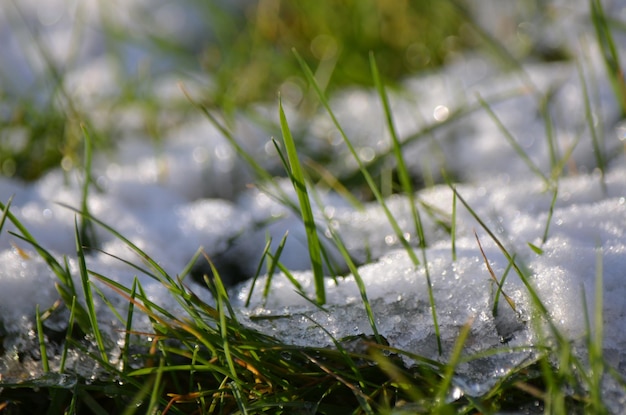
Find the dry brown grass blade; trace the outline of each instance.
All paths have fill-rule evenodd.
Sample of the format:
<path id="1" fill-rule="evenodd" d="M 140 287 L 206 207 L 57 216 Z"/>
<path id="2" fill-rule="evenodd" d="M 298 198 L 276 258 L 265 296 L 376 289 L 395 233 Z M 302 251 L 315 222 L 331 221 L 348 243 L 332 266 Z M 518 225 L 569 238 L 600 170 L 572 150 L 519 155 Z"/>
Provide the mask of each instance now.
<path id="1" fill-rule="evenodd" d="M 516 308 L 515 303 L 511 297 L 510 297 L 503 291 L 502 286 L 496 276 L 489 262 L 483 249 L 479 238 L 476 232 L 474 230 L 474 234 L 476 239 L 482 256 L 486 265 L 488 271 L 492 279 L 497 286 L 499 291 L 504 297 L 507 302 L 514 312 L 517 312 Z"/>

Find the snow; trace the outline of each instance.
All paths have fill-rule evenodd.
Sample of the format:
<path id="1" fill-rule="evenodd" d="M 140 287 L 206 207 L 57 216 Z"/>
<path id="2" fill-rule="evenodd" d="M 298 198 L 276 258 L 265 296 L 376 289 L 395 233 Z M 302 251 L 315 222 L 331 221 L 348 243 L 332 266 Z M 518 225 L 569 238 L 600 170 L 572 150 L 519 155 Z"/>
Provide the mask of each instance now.
<path id="1" fill-rule="evenodd" d="M 461 181 L 455 189 L 528 273 L 528 280 L 558 328 L 575 342 L 586 334 L 585 313 L 592 313 L 597 265 L 603 264 L 605 349 L 621 369 L 626 362 L 625 298 L 624 271 L 626 267 L 626 169 L 618 107 L 613 98 L 596 51 L 588 44 L 582 64 L 588 88 L 593 88 L 594 117 L 607 154 L 612 154 L 604 178 L 597 169 L 585 111 L 579 73 L 575 63 L 532 63 L 524 66 L 525 75 L 502 73 L 484 58 L 463 55 L 438 72 L 407 80 L 405 91 L 391 95 L 395 123 L 401 138 L 413 135 L 425 126 L 441 124 L 431 135 L 406 146 L 404 155 L 413 174 L 439 180 L 442 167 Z M 66 80 L 72 91 L 105 122 L 115 116 L 123 138 L 115 155 L 97 154 L 93 175 L 98 187 L 90 187 L 89 212 L 130 240 L 173 276 L 180 272 L 200 247 L 215 260 L 229 286 L 232 301 L 245 323 L 297 345 L 331 345 L 331 340 L 318 324 L 336 338 L 372 332 L 354 276 L 326 281 L 328 300 L 325 313 L 304 300 L 281 273 L 274 276 L 268 298 L 260 296 L 266 277 L 258 279 L 250 307 L 244 305 L 252 286 L 245 279 L 254 275 L 268 236 L 272 239 L 272 253 L 287 231 L 289 236 L 281 260 L 312 297 L 314 290 L 304 230 L 297 216 L 269 195 L 280 191 L 297 201 L 290 183 L 282 178 L 253 187 L 254 177 L 221 133 L 200 114 L 174 118 L 158 146 L 149 141 L 139 126 L 132 107 L 111 114 L 99 107 L 104 91 L 111 92 L 124 71 L 107 64 L 107 55 L 91 50 Z M 468 354 L 502 346 L 535 345 L 541 336 L 531 322 L 534 306 L 523 280 L 511 269 L 502 289 L 516 304 L 515 312 L 501 299 L 497 318 L 491 313 L 496 287 L 488 273 L 475 236 L 475 231 L 497 278 L 501 278 L 510 262 L 481 225 L 457 200 L 456 262 L 452 258 L 452 240 L 439 222 L 450 222 L 453 193 L 448 185 L 438 185 L 416 192 L 428 246 L 423 253 L 415 249 L 421 264 L 415 265 L 401 246 L 379 203 L 372 201 L 359 210 L 338 195 L 319 187 L 323 207 L 316 207 L 317 222 L 336 230 L 359 265 L 358 271 L 371 302 L 378 330 L 392 346 L 435 359 L 439 358 L 428 292 L 425 263 L 432 285 L 446 358 L 463 324 L 473 322 L 467 349 Z M 0 177 L 0 200 L 6 204 L 12 195 L 11 211 L 41 245 L 59 259 L 66 255 L 76 285 L 80 287 L 74 232 L 76 213 L 64 206 L 80 207 L 83 178 L 77 169 L 52 171 L 35 183 Z M 33 320 L 35 305 L 45 310 L 58 300 L 55 275 L 30 245 L 11 234 L 17 229 L 7 220 L 0 236 L 0 330 L 7 351 L 34 345 Z M 390 141 L 377 93 L 366 90 L 350 90 L 332 97 L 331 106 L 360 154 L 369 158 L 388 150 Z M 124 242 L 100 227 L 96 235 L 102 250 L 88 253 L 88 268 L 128 287 L 137 277 L 150 298 L 173 312 L 182 312 L 162 284 L 119 261 L 142 262 Z M 305 146 L 311 157 L 333 155 L 327 167 L 338 176 L 352 172 L 356 165 L 326 114 L 321 111 L 311 120 L 299 119 L 296 111 L 287 107 L 289 120 L 297 130 L 309 126 Z M 549 179 L 551 165 L 545 118 L 540 115 L 540 99 L 552 90 L 550 112 L 557 158 L 576 146 L 559 179 L 556 201 L 550 214 L 553 191 L 509 143 L 493 118 L 483 109 L 448 123 L 444 121 L 457 110 L 478 105 L 477 96 L 483 97 L 535 166 Z M 245 114 L 235 114 L 229 122 L 241 143 L 265 167 L 278 173 L 281 165 L 269 139 L 279 130 L 259 125 Z M 498 376 L 528 356 L 519 352 L 472 365 L 465 372 L 476 394 Z M 415 248 L 418 242 L 406 196 L 389 196 L 386 201 L 402 232 Z M 185 100 L 176 82 L 193 85 L 194 76 L 166 73 L 154 80 L 154 89 L 167 101 Z M 176 19 L 164 29 L 188 39 L 194 36 Z M 96 298 L 102 320 L 116 328 L 110 309 Z M 270 103 L 257 109 L 271 122 L 277 119 L 276 104 Z M 39 15 L 40 23 L 59 30 L 60 16 Z M 188 279 L 189 286 L 210 303 L 210 293 L 193 279 Z M 489 98 L 515 91 L 511 98 L 496 102 Z M 150 323 L 138 318 L 138 332 Z M 543 254 L 534 253 L 528 243 L 542 248 Z M 21 70 L 9 67 L 9 79 Z M 11 56 L 22 56 L 12 45 Z M 177 8 L 182 20 L 187 11 Z M 581 53 L 578 43 L 569 47 Z M 113 300 L 122 309 L 124 300 Z M 547 240 L 541 240 L 548 224 Z M 1 364 L 11 366 L 10 357 Z"/>

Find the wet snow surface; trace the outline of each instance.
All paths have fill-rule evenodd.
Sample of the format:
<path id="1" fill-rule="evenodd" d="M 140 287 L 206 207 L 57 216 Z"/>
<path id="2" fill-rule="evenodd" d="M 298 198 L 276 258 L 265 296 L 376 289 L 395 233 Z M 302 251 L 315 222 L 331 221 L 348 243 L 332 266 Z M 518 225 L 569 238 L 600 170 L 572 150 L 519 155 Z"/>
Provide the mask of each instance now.
<path id="1" fill-rule="evenodd" d="M 572 340 L 580 340 L 585 332 L 585 312 L 592 310 L 597 267 L 602 264 L 606 356 L 621 370 L 626 362 L 626 331 L 623 326 L 626 302 L 626 168 L 622 143 L 626 136 L 597 52 L 583 29 L 567 47 L 580 57 L 592 98 L 593 116 L 607 165 L 605 177 L 597 169 L 578 70 L 574 62 L 527 64 L 524 75 L 502 73 L 484 57 L 460 56 L 441 71 L 407 80 L 403 93 L 390 96 L 398 134 L 407 138 L 426 126 L 442 125 L 405 147 L 404 157 L 415 177 L 431 177 L 441 183 L 440 172 L 443 167 L 456 178 L 458 192 L 515 259 L 559 328 Z M 200 246 L 211 256 L 231 287 L 231 300 L 245 323 L 297 345 L 330 345 L 332 340 L 318 325 L 337 338 L 371 332 L 354 276 L 327 281 L 328 312 L 317 309 L 295 292 L 294 286 L 280 273 L 274 276 L 268 298 L 261 297 L 266 277 L 258 279 L 249 307 L 244 306 L 252 285 L 241 280 L 254 274 L 268 235 L 272 236 L 274 250 L 286 231 L 290 231 L 281 260 L 310 295 L 314 296 L 305 234 L 298 218 L 257 187 L 247 186 L 255 180 L 224 137 L 199 113 L 169 124 L 158 147 L 141 135 L 131 107 L 122 113 L 102 112 L 102 119 L 115 118 L 124 137 L 115 155 L 98 154 L 94 164 L 88 211 L 145 251 L 173 276 L 181 271 Z M 450 225 L 454 194 L 448 185 L 436 185 L 416 193 L 428 245 L 424 252 L 415 249 L 421 264 L 416 267 L 398 241 L 380 205 L 374 202 L 357 209 L 338 195 L 319 187 L 323 207 L 317 209 L 318 223 L 337 231 L 358 263 L 379 331 L 392 346 L 431 358 L 438 358 L 424 263 L 428 266 L 445 353 L 449 352 L 463 324 L 473 322 L 466 348 L 469 354 L 496 347 L 534 345 L 539 339 L 530 320 L 533 306 L 526 286 L 514 269 L 509 271 L 502 288 L 515 304 L 515 312 L 501 299 L 497 317 L 492 313 L 496 287 L 485 266 L 474 232 L 478 235 L 496 277 L 502 278 L 510 262 L 464 205 L 457 199 L 456 262 L 452 258 L 452 240 L 443 223 Z M 7 220 L 0 236 L 0 328 L 6 353 L 2 370 L 13 368 L 12 353 L 35 344 L 32 330 L 35 305 L 45 310 L 58 300 L 53 273 L 32 247 L 9 233 L 17 229 Z M 44 248 L 60 258 L 67 256 L 70 270 L 80 285 L 74 235 L 75 213 L 60 203 L 79 208 L 84 178 L 77 168 L 67 172 L 53 171 L 31 185 L 0 177 L 0 200 L 6 204 L 12 195 L 11 211 Z M 390 145 L 378 96 L 372 90 L 349 90 L 332 97 L 331 104 L 347 134 L 365 161 L 388 150 Z M 102 228 L 96 228 L 101 250 L 88 254 L 87 267 L 129 287 L 136 276 L 151 299 L 170 311 L 180 308 L 161 284 L 116 259 L 142 263 L 124 242 Z M 320 111 L 312 120 L 300 119 L 296 109 L 287 108 L 287 115 L 294 130 L 306 131 L 302 152 L 314 156 L 333 154 L 326 167 L 338 177 L 354 170 L 355 163 L 326 114 Z M 97 112 L 97 94 L 116 82 L 96 48 L 68 79 L 75 83 L 74 93 Z M 241 113 L 234 120 L 235 136 L 265 168 L 280 173 L 280 165 L 269 139 L 280 130 L 260 126 Z M 527 353 L 503 353 L 465 366 L 466 393 L 479 393 L 501 374 L 527 357 Z M 549 179 L 551 160 L 545 120 L 539 112 L 541 96 L 552 89 L 550 109 L 557 160 L 571 152 L 559 180 L 556 200 L 551 210 L 554 191 L 529 163 Z M 386 202 L 411 245 L 418 246 L 407 197 L 391 195 Z M 154 81 L 156 94 L 170 101 L 185 101 L 176 83 L 181 80 L 193 91 L 193 76 L 165 74 Z M 520 156 L 490 115 L 477 104 L 478 96 L 486 100 L 531 162 Z M 113 337 L 119 327 L 107 306 L 98 298 L 99 315 Z M 273 184 L 262 184 L 272 194 L 278 187 L 296 199 L 290 183 L 277 177 Z M 275 103 L 259 106 L 258 113 L 274 123 L 278 117 Z M 189 276 L 188 286 L 211 303 L 209 292 Z M 479 108 L 454 121 L 445 123 L 457 110 Z M 123 310 L 125 301 L 103 288 L 113 303 Z M 582 17 L 573 12 L 559 29 Z M 137 331 L 147 328 L 147 320 L 137 317 Z M 532 250 L 529 244 L 542 248 L 542 255 Z"/>

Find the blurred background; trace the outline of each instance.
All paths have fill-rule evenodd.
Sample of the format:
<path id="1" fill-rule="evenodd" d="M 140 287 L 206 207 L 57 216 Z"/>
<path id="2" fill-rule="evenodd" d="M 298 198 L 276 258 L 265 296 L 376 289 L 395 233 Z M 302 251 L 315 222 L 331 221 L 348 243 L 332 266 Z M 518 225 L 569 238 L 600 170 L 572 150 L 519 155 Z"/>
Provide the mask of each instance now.
<path id="1" fill-rule="evenodd" d="M 180 82 L 208 108 L 218 108 L 226 114 L 247 111 L 259 102 L 275 102 L 278 91 L 291 107 L 306 107 L 307 84 L 292 51 L 296 50 L 314 71 L 319 82 L 329 93 L 347 87 L 373 85 L 367 54 L 374 52 L 383 80 L 392 88 L 409 76 L 434 70 L 462 54 L 479 51 L 500 60 L 503 67 L 522 60 L 567 60 L 571 40 L 566 25 L 576 25 L 587 8 L 587 1 L 530 0 L 507 2 L 492 0 L 337 0 L 332 2 L 275 0 L 106 0 L 6 0 L 0 6 L 0 39 L 3 51 L 0 63 L 0 175 L 35 180 L 49 169 L 60 166 L 69 171 L 83 154 L 81 124 L 89 126 L 100 152 L 114 147 L 116 142 L 132 134 L 143 135 L 158 142 L 164 130 L 183 119 L 181 115 L 194 110 L 175 83 Z M 138 131 L 128 131 L 129 122 L 119 123 L 131 117 Z"/>

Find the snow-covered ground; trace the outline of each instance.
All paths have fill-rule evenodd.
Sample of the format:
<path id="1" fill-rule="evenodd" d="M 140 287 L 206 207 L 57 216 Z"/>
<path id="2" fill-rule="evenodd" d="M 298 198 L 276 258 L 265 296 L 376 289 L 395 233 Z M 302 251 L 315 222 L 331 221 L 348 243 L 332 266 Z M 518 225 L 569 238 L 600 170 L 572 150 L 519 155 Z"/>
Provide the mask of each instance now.
<path id="1" fill-rule="evenodd" d="M 567 47 L 580 58 L 607 167 L 604 177 L 597 168 L 578 69 L 574 61 L 525 64 L 523 73 L 503 73 L 485 57 L 459 56 L 438 72 L 406 80 L 404 91 L 391 95 L 392 110 L 400 137 L 408 137 L 426 126 L 442 123 L 442 127 L 406 146 L 404 156 L 413 175 L 439 181 L 442 167 L 460 181 L 456 190 L 515 258 L 560 330 L 574 341 L 585 335 L 585 312 L 592 312 L 598 265 L 602 265 L 604 291 L 605 355 L 622 371 L 626 364 L 626 331 L 623 324 L 626 306 L 626 165 L 623 154 L 626 132 L 588 26 L 571 23 L 584 18 L 580 8 L 573 8 L 561 25 L 554 25 L 551 36 L 567 33 Z M 280 259 L 312 296 L 313 284 L 304 231 L 297 217 L 258 188 L 248 186 L 255 179 L 225 138 L 199 112 L 168 128 L 158 147 L 141 135 L 131 108 L 124 114 L 116 114 L 120 131 L 127 131 L 116 154 L 95 156 L 89 211 L 144 250 L 173 276 L 182 270 L 200 246 L 213 258 L 231 288 L 232 300 L 244 322 L 295 344 L 326 345 L 332 341 L 316 324 L 320 324 L 336 338 L 372 332 L 353 276 L 327 281 L 328 313 L 317 309 L 295 292 L 293 285 L 280 275 L 275 275 L 268 299 L 260 297 L 265 278 L 259 279 L 249 307 L 244 306 L 251 284 L 240 280 L 255 273 L 268 233 L 276 244 L 288 230 L 288 243 Z M 439 222 L 450 223 L 454 196 L 448 185 L 436 185 L 416 193 L 428 246 L 415 267 L 397 239 L 379 203 L 373 201 L 359 210 L 338 195 L 320 188 L 323 204 L 317 211 L 318 223 L 328 223 L 342 238 L 353 256 L 362 264 L 358 272 L 365 283 L 379 331 L 392 346 L 432 358 L 438 358 L 424 265 L 428 265 L 444 347 L 448 353 L 464 323 L 473 322 L 467 353 L 495 347 L 531 345 L 538 341 L 537 327 L 529 322 L 534 309 L 526 285 L 512 269 L 502 287 L 515 304 L 515 312 L 502 300 L 497 319 L 491 313 L 496 287 L 488 272 L 474 233 L 478 236 L 496 277 L 501 278 L 510 263 L 486 231 L 457 199 L 456 260 L 452 260 L 452 239 Z M 0 332 L 7 355 L 1 360 L 5 368 L 10 367 L 17 350 L 34 345 L 33 317 L 36 304 L 45 310 L 58 300 L 54 275 L 32 247 L 9 233 L 16 228 L 7 220 L 0 236 Z M 84 178 L 78 169 L 52 171 L 33 184 L 0 177 L 0 202 L 12 198 L 11 211 L 42 246 L 60 258 L 65 255 L 79 285 L 74 232 L 76 213 L 57 202 L 79 208 Z M 367 160 L 387 150 L 391 143 L 376 91 L 350 90 L 332 97 L 331 106 L 361 156 Z M 124 242 L 98 227 L 97 236 L 101 250 L 88 254 L 87 268 L 128 286 L 138 277 L 149 297 L 169 310 L 179 309 L 162 285 L 113 257 L 141 263 Z M 292 127 L 305 132 L 306 152 L 333 156 L 326 167 L 339 176 L 352 170 L 356 165 L 326 113 L 321 111 L 311 120 L 299 119 L 296 109 L 286 108 Z M 106 58 L 95 49 L 67 78 L 76 89 L 69 89 L 97 111 L 97 96 L 113 85 L 119 73 L 107 73 Z M 234 135 L 263 166 L 278 172 L 280 164 L 269 137 L 279 131 L 260 126 L 241 113 L 234 120 Z M 468 393 L 476 393 L 527 355 L 506 354 L 467 368 Z M 557 161 L 572 151 L 557 179 L 551 179 L 551 161 L 545 120 L 540 113 L 542 96 L 551 90 L 550 111 Z M 386 203 L 413 246 L 418 242 L 406 196 L 390 196 Z M 194 84 L 193 78 L 166 72 L 153 82 L 163 101 L 185 100 L 176 83 Z M 478 96 L 486 100 L 531 162 L 520 156 L 491 115 L 480 109 L 452 122 L 444 123 L 459 110 L 477 106 Z M 277 105 L 269 102 L 257 110 L 269 120 L 277 121 Z M 106 305 L 97 299 L 104 324 L 114 320 Z M 190 287 L 211 302 L 208 291 L 190 278 Z M 274 183 L 296 199 L 288 181 L 277 178 Z M 511 98 L 496 101 L 495 97 L 509 93 Z M 552 210 L 553 187 L 559 190 Z M 15 46 L 10 55 L 21 56 Z M 529 244 L 542 248 L 538 254 Z"/>

